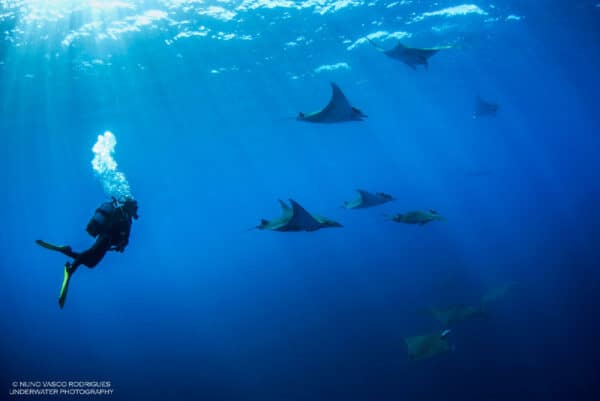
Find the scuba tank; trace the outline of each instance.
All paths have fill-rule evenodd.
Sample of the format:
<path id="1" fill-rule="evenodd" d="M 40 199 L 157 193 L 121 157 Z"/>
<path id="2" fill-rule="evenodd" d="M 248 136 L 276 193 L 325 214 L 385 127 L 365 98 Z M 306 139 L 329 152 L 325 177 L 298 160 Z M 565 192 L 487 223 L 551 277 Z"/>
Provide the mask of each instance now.
<path id="1" fill-rule="evenodd" d="M 99 208 L 97 208 L 94 214 L 88 223 L 86 227 L 86 231 L 93 237 L 97 237 L 101 233 L 107 230 L 108 226 L 111 222 L 113 216 L 117 208 L 117 201 L 113 197 L 112 201 L 101 204 Z"/>

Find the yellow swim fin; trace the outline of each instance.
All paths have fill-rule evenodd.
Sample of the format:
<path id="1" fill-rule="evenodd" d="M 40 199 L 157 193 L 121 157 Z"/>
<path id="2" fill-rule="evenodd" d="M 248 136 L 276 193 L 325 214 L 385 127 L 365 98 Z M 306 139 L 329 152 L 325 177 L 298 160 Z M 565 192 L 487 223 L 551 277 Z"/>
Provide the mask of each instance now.
<path id="1" fill-rule="evenodd" d="M 68 262 L 64 267 L 64 276 L 62 286 L 60 292 L 59 298 L 58 300 L 60 308 L 62 309 L 66 300 L 69 282 L 72 274 L 69 270 L 70 265 Z"/>

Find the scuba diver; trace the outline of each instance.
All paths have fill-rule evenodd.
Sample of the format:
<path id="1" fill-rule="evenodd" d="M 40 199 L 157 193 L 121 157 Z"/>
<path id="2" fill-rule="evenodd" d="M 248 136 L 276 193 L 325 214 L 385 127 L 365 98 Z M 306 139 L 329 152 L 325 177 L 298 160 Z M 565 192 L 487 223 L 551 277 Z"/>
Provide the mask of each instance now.
<path id="1" fill-rule="evenodd" d="M 82 252 L 74 252 L 69 245 L 58 246 L 36 239 L 37 244 L 47 249 L 59 252 L 73 259 L 72 263 L 67 261 L 64 267 L 64 277 L 58 301 L 61 308 L 63 307 L 66 299 L 69 282 L 73 274 L 81 264 L 91 268 L 95 267 L 104 257 L 108 251 L 123 252 L 128 243 L 132 223 L 132 219 L 138 219 L 138 202 L 130 197 L 120 201 L 113 197 L 111 201 L 103 203 L 95 212 L 94 216 L 89 221 L 85 231 L 97 240 L 90 248 Z"/>

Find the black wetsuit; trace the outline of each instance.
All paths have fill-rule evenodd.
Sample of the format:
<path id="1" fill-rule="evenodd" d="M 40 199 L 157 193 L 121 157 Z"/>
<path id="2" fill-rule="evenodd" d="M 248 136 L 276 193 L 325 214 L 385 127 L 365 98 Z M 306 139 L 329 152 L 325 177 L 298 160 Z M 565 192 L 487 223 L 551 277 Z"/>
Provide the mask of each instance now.
<path id="1" fill-rule="evenodd" d="M 72 251 L 70 246 L 65 247 L 59 251 L 75 260 L 70 266 L 69 269 L 72 273 L 81 265 L 91 268 L 95 267 L 104 257 L 108 251 L 112 250 L 122 252 L 128 243 L 132 221 L 132 217 L 119 208 L 115 212 L 111 217 L 111 221 L 106 230 L 98 235 L 94 244 L 88 249 L 80 253 Z"/>

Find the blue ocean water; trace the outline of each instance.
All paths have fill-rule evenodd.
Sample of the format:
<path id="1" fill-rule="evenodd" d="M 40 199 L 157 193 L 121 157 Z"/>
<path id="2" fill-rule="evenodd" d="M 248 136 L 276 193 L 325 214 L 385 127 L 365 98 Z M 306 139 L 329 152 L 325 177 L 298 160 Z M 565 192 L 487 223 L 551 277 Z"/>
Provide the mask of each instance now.
<path id="1" fill-rule="evenodd" d="M 596 1 L 436 1 L 288 0 L 24 1 L 0 0 L 0 179 L 2 308 L 0 322 L 1 399 L 230 400 L 596 400 L 599 393 L 598 313 L 600 284 L 599 79 L 600 4 Z M 93 244 L 84 227 L 98 205 L 108 197 L 92 167 L 93 145 L 106 130 L 117 139 L 114 156 L 141 208 L 125 253 L 110 253 L 95 269 L 80 268 L 74 276 L 64 310 L 56 305 L 65 257 L 36 246 L 34 239 L 70 244 L 79 251 Z M 464 321 L 451 329 L 452 351 L 421 361 L 408 360 L 405 338 L 444 330 L 425 310 L 437 306 L 480 303 L 482 295 L 509 282 L 513 290 L 490 304 L 487 318 Z M 297 234 L 251 230 L 262 218 L 277 217 L 280 199 L 294 198 L 309 210 L 341 222 L 345 227 Z M 367 121 L 320 125 L 295 121 L 298 112 L 317 110 L 329 101 L 331 80 L 341 86 L 350 102 L 368 115 Z M 110 381 L 113 395 L 10 395 L 19 382 L 51 381 Z M 387 49 L 399 42 L 420 47 L 449 46 L 431 58 L 428 69 L 414 70 L 375 51 L 366 38 Z M 355 196 L 355 188 L 392 193 L 397 201 L 366 210 L 343 210 L 339 205 Z M 433 207 L 448 219 L 421 227 L 391 223 L 384 215 Z M 477 94 L 501 105 L 496 117 L 472 119 Z"/>

